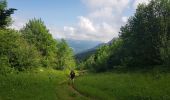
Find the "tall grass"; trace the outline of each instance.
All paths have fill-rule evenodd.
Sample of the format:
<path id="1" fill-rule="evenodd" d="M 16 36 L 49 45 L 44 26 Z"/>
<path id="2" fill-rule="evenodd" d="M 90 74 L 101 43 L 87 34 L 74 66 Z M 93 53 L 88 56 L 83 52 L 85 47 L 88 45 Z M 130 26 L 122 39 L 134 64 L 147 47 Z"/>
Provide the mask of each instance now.
<path id="1" fill-rule="evenodd" d="M 82 100 L 87 99 L 75 93 L 75 91 L 70 88 L 67 83 L 67 76 L 65 72 L 63 71 L 58 71 L 50 69 L 46 69 L 40 68 L 40 69 L 30 72 L 31 71 L 26 72 L 22 72 L 4 75 L 0 75 L 0 100 Z"/>
<path id="2" fill-rule="evenodd" d="M 82 93 L 83 93 L 94 98 L 101 100 L 170 100 L 170 73 L 159 73 L 159 76 L 158 74 L 146 73 L 114 73 L 109 72 L 105 73 L 95 74 L 91 74 L 81 77 L 77 78 L 75 84 L 75 88 Z"/>

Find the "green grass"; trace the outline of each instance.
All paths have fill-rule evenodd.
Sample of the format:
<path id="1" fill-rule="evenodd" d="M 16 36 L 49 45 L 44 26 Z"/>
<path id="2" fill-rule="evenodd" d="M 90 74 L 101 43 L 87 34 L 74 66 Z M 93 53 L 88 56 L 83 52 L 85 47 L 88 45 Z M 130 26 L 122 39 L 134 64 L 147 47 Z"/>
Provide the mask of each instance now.
<path id="1" fill-rule="evenodd" d="M 68 72 L 66 71 L 58 71 L 50 69 L 42 69 L 42 68 L 35 71 L 15 73 L 11 74 L 4 75 L 0 75 L 0 100 L 94 100 L 92 99 L 99 100 L 170 100 L 170 73 L 168 72 L 161 71 L 161 73 L 158 71 L 153 70 L 153 72 L 120 72 L 116 72 L 94 73 L 88 73 L 85 75 L 76 78 L 75 82 L 74 83 L 74 88 L 70 87 L 72 86 L 67 83 L 69 83 L 68 78 Z"/>
<path id="2" fill-rule="evenodd" d="M 128 73 L 121 73 L 105 72 L 107 73 L 94 74 L 90 74 L 77 78 L 75 82 L 75 88 L 80 92 L 86 95 L 87 96 L 93 97 L 94 99 L 105 100 L 170 100 L 170 73 L 152 73 L 148 72 L 142 73 L 135 72 L 135 73 L 130 72 Z"/>
<path id="3" fill-rule="evenodd" d="M 80 100 L 87 99 L 87 98 L 82 96 L 75 92 L 75 90 L 69 87 L 67 79 L 68 80 L 67 76 L 64 71 L 57 71 L 49 69 L 41 69 L 41 71 L 29 72 L 18 73 L 8 74 L 7 76 L 1 75 L 0 76 L 0 100 Z"/>

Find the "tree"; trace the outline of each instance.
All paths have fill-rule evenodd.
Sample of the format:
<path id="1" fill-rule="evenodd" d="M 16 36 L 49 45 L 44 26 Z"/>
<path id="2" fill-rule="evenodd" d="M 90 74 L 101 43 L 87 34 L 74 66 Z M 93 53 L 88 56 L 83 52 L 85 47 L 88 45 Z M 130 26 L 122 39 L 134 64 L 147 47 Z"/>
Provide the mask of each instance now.
<path id="1" fill-rule="evenodd" d="M 4 28 L 11 24 L 11 20 L 12 20 L 10 16 L 12 15 L 10 14 L 13 14 L 16 9 L 12 8 L 7 9 L 7 1 L 5 0 L 1 0 L 0 3 L 0 28 Z"/>
<path id="2" fill-rule="evenodd" d="M 169 35 L 169 25 L 168 23 L 170 14 L 169 13 L 170 10 L 169 9 L 170 1 L 168 0 L 151 0 L 149 4 L 147 5 L 143 4 L 139 5 L 134 16 L 129 19 L 127 24 L 121 28 L 120 36 L 124 43 L 123 46 L 126 53 L 124 60 L 127 64 L 129 66 L 139 66 L 148 65 L 146 66 L 153 65 L 157 65 L 162 64 L 161 54 L 160 53 L 160 49 L 163 45 L 162 44 L 163 37 L 165 37 L 167 41 L 168 39 Z"/>
<path id="3" fill-rule="evenodd" d="M 90 57 L 80 64 L 80 67 L 84 69 L 89 69 L 96 72 L 101 72 L 109 70 L 115 68 L 115 66 L 117 66 L 121 64 L 121 55 L 120 57 L 121 53 L 122 41 L 121 39 L 114 39 L 112 42 L 112 43 L 107 44 L 97 49 L 96 53 L 95 53 L 92 55 Z"/>
<path id="4" fill-rule="evenodd" d="M 20 35 L 21 34 L 13 30 L 0 30 L 0 64 L 1 66 L 0 70 L 3 66 L 4 68 L 8 68 L 10 67 L 19 70 L 30 69 L 34 67 L 38 67 L 40 63 L 39 62 L 39 54 L 35 47 L 33 45 L 29 45 Z"/>
<path id="5" fill-rule="evenodd" d="M 170 65 L 170 1 L 166 0 L 164 0 L 161 2 L 159 3 L 163 6 L 157 10 L 162 13 L 159 13 L 160 18 L 159 23 L 161 31 L 160 41 L 161 41 L 160 50 L 161 59 L 162 59 L 164 64 L 166 65 Z"/>
<path id="6" fill-rule="evenodd" d="M 146 68 L 149 66 L 160 65 L 165 64 L 169 65 L 170 63 L 170 1 L 168 0 L 151 0 L 149 4 L 148 5 L 144 4 L 140 4 L 136 10 L 136 12 L 134 16 L 130 17 L 126 25 L 122 26 L 120 30 L 120 36 L 117 40 L 113 41 L 111 45 L 104 46 L 97 50 L 95 54 L 90 57 L 86 61 L 81 64 L 84 68 L 86 65 L 86 68 L 91 69 L 91 68 L 98 72 L 107 70 L 115 68 L 115 66 L 122 65 L 128 67 Z"/>
<path id="7" fill-rule="evenodd" d="M 49 31 L 44 24 L 44 22 L 40 19 L 33 19 L 29 21 L 23 29 L 21 29 L 22 36 L 30 45 L 34 45 L 38 50 L 40 53 L 42 57 L 42 59 L 41 60 L 44 67 L 55 67 L 56 65 L 57 54 L 56 56 L 57 49 L 56 46 L 57 45 L 56 41 L 52 38 L 52 36 L 49 32 Z"/>
<path id="8" fill-rule="evenodd" d="M 75 60 L 73 56 L 73 51 L 72 50 L 68 45 L 64 39 L 63 39 L 58 43 L 57 47 L 58 51 L 57 54 L 58 56 L 56 57 L 60 58 L 58 60 L 58 67 L 55 69 L 62 69 L 67 68 L 71 69 L 75 68 Z"/>

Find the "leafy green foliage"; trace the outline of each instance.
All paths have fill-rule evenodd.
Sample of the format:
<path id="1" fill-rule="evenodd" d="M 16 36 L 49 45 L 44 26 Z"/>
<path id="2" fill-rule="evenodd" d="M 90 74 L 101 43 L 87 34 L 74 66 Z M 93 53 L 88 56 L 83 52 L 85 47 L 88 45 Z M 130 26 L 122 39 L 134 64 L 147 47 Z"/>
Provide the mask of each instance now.
<path id="1" fill-rule="evenodd" d="M 164 64 L 169 66 L 170 64 L 170 39 L 169 42 L 168 40 L 164 46 L 166 46 L 161 48 L 160 47 L 160 52 L 162 60 L 163 60 Z"/>
<path id="2" fill-rule="evenodd" d="M 75 88 L 82 93 L 90 97 L 93 97 L 98 100 L 145 100 L 143 99 L 148 100 L 169 100 L 170 98 L 170 83 L 169 85 L 170 79 L 170 74 L 168 73 L 162 73 L 152 74 L 156 72 L 154 71 L 152 72 L 143 73 L 139 72 L 131 73 L 132 72 L 122 73 L 115 73 L 111 72 L 99 73 L 95 74 L 93 73 L 82 76 L 75 80 Z"/>
<path id="3" fill-rule="evenodd" d="M 54 40 L 52 36 L 49 32 L 49 31 L 44 24 L 40 19 L 32 19 L 34 20 L 30 20 L 23 29 L 21 29 L 22 36 L 25 38 L 30 45 L 34 45 L 38 50 L 40 53 L 42 57 L 41 56 L 42 65 L 45 67 L 50 67 L 58 69 L 71 68 L 75 67 L 75 62 L 73 57 L 73 53 L 71 49 L 67 44 L 65 40 L 61 40 L 61 42 L 57 42 L 57 40 Z"/>
<path id="4" fill-rule="evenodd" d="M 169 28 L 169 16 L 170 9 L 168 8 L 170 4 L 169 0 L 152 0 L 148 5 L 144 5 L 144 4 L 139 5 L 134 16 L 130 18 L 127 24 L 121 28 L 120 36 L 124 42 L 123 46 L 125 51 L 127 52 L 127 53 L 124 58 L 124 60 L 128 66 L 134 66 L 151 65 L 162 64 L 162 61 L 160 53 L 160 47 L 162 47 L 162 42 L 169 39 L 169 35 L 167 34 L 170 34 L 168 27 Z M 167 39 L 162 39 L 163 37 Z"/>
<path id="5" fill-rule="evenodd" d="M 85 97 L 84 97 L 76 92 L 76 91 L 66 84 L 67 82 L 67 77 L 64 72 L 65 71 L 59 71 L 51 69 L 43 68 L 38 69 L 33 71 L 36 71 L 34 72 L 27 72 L 13 73 L 6 76 L 0 75 L 0 81 L 1 79 L 0 86 L 0 99 L 3 100 L 26 100 L 71 100 L 90 100 Z M 74 93 L 74 97 L 73 95 Z M 43 71 L 40 71 L 41 70 Z"/>
<path id="6" fill-rule="evenodd" d="M 57 57 L 59 58 L 57 63 L 58 65 L 57 69 L 63 69 L 67 68 L 71 69 L 75 68 L 75 61 L 73 55 L 73 51 L 72 50 L 68 45 L 64 39 L 62 39 L 57 45 L 58 52 L 57 53 Z"/>
<path id="7" fill-rule="evenodd" d="M 123 40 L 117 39 L 115 40 L 109 45 L 105 45 L 99 48 L 95 54 L 89 57 L 86 61 L 81 63 L 80 66 L 81 67 L 83 67 L 85 69 L 91 69 L 91 70 L 99 72 L 109 70 L 107 69 L 111 69 L 113 68 L 121 63 L 121 58 L 119 54 L 121 49 L 122 41 Z"/>
<path id="8" fill-rule="evenodd" d="M 13 30 L 0 30 L 0 61 L 1 65 L 0 67 L 4 67 L 4 66 L 8 67 L 12 67 L 16 69 L 21 70 L 30 68 L 39 66 L 39 54 L 34 46 L 30 45 L 21 37 L 19 33 Z"/>
<path id="9" fill-rule="evenodd" d="M 12 68 L 10 68 L 10 63 L 9 65 L 8 58 L 7 57 L 3 55 L 4 56 L 0 56 L 0 74 L 3 75 L 7 75 L 7 74 L 12 72 Z"/>
<path id="10" fill-rule="evenodd" d="M 21 29 L 22 36 L 30 45 L 34 45 L 38 50 L 42 56 L 42 63 L 44 67 L 55 67 L 56 65 L 56 59 L 57 55 L 56 54 L 57 50 L 56 45 L 57 45 L 56 41 L 52 38 L 52 36 L 49 32 L 49 31 L 44 24 L 40 19 L 36 20 L 38 19 L 32 19 L 34 20 L 30 20 L 23 29 Z"/>
<path id="11" fill-rule="evenodd" d="M 104 71 L 110 69 L 112 69 L 119 65 L 120 66 L 121 65 L 129 67 L 134 67 L 134 66 L 139 68 L 145 66 L 144 68 L 147 68 L 147 66 L 167 64 L 169 65 L 170 61 L 170 30 L 170 1 L 168 0 L 151 0 L 149 4 L 148 5 L 144 4 L 140 4 L 136 10 L 136 12 L 134 16 L 130 17 L 126 25 L 121 27 L 120 36 L 118 40 L 114 41 L 111 45 L 107 45 L 100 48 L 97 52 L 84 62 L 79 66 L 89 66 L 85 68 L 87 68 L 92 69 L 96 71 Z"/>
<path id="12" fill-rule="evenodd" d="M 9 25 L 10 25 L 11 21 L 11 16 L 10 18 L 11 14 L 13 14 L 16 9 L 12 8 L 7 9 L 7 1 L 5 0 L 1 0 L 0 3 L 0 28 L 4 28 Z"/>

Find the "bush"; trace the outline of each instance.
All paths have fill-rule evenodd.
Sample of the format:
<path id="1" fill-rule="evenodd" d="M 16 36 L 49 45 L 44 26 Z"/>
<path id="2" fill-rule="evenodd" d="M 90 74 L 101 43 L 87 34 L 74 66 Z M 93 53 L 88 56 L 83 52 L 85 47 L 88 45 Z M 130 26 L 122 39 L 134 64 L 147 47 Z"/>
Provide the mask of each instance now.
<path id="1" fill-rule="evenodd" d="M 160 48 L 160 52 L 162 60 L 163 60 L 165 65 L 170 65 L 170 39 L 169 42 L 168 40 L 163 48 Z"/>
<path id="2" fill-rule="evenodd" d="M 34 65 L 34 67 L 39 66 L 39 54 L 36 49 L 33 45 L 29 45 L 20 35 L 19 33 L 13 30 L 0 30 L 0 53 L 1 57 L 0 62 L 2 62 L 1 65 L 2 66 L 6 68 L 6 67 L 10 67 L 14 68 L 18 70 L 22 70 L 32 68 Z"/>
<path id="3" fill-rule="evenodd" d="M 0 74 L 2 75 L 6 75 L 8 73 L 12 72 L 12 68 L 10 68 L 9 60 L 6 56 L 2 56 L 1 54 L 0 59 Z"/>
<path id="4" fill-rule="evenodd" d="M 39 51 L 42 57 L 41 57 L 42 59 L 41 60 L 43 67 L 53 67 L 57 66 L 56 63 L 56 57 L 57 57 L 56 53 L 57 49 L 56 47 L 57 43 L 56 42 L 53 38 L 51 34 L 50 35 L 49 31 L 42 20 L 40 19 L 33 19 L 29 21 L 26 25 L 26 26 L 21 29 L 22 36 L 30 45 L 34 45 L 38 51 Z"/>

